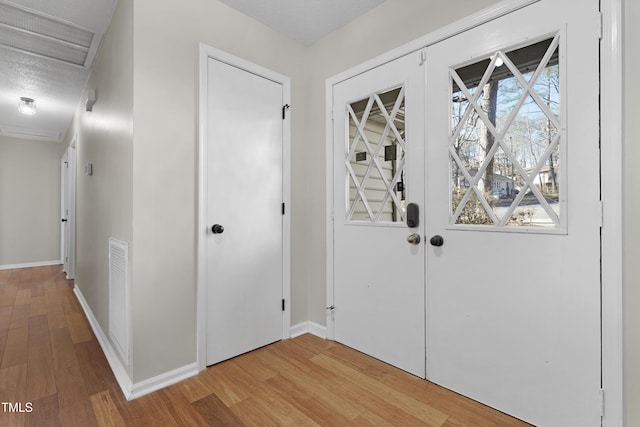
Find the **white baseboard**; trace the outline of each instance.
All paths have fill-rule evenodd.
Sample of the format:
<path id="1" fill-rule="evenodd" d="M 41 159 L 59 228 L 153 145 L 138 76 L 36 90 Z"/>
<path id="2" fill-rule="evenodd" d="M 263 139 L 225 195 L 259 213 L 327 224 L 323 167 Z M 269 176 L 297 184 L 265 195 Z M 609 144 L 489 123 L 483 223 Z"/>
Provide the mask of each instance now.
<path id="1" fill-rule="evenodd" d="M 326 326 L 321 325 L 311 321 L 307 321 L 298 324 L 291 327 L 290 332 L 290 337 L 293 338 L 302 335 L 306 333 L 310 333 L 321 338 L 326 339 Z"/>
<path id="2" fill-rule="evenodd" d="M 197 362 L 194 362 L 190 364 L 162 374 L 134 384 L 128 399 L 132 400 L 153 392 L 176 383 L 185 379 L 189 378 L 198 374 Z"/>
<path id="3" fill-rule="evenodd" d="M 74 287 L 74 291 L 82 307 L 104 353 L 118 383 L 125 397 L 129 400 L 135 399 L 193 376 L 198 374 L 197 364 L 196 362 L 156 376 L 137 383 L 133 383 L 126 370 L 125 366 L 117 355 L 115 350 L 101 328 L 90 307 L 83 296 L 77 284 Z"/>
<path id="4" fill-rule="evenodd" d="M 133 385 L 132 381 L 127 372 L 125 367 L 117 355 L 114 349 L 94 315 L 89 305 L 83 295 L 77 284 L 74 287 L 74 292 L 79 302 L 82 307 L 87 318 L 108 362 L 121 389 L 124 395 L 128 400 L 131 399 Z"/>
<path id="5" fill-rule="evenodd" d="M 0 270 L 18 269 L 25 268 L 39 267 L 55 265 L 60 265 L 63 263 L 59 260 L 54 260 L 52 261 L 46 261 L 27 263 L 14 264 L 0 265 Z"/>

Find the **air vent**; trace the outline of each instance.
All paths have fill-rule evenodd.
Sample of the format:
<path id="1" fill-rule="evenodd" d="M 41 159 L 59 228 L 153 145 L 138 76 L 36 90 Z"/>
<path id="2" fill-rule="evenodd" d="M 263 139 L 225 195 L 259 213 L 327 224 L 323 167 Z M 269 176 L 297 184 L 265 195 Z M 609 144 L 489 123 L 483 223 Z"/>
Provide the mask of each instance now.
<path id="1" fill-rule="evenodd" d="M 46 141 L 61 142 L 62 138 L 59 132 L 47 130 L 42 130 L 25 128 L 13 126 L 4 126 L 0 126 L 0 135 L 16 138 L 23 138 L 41 141 Z"/>
<path id="2" fill-rule="evenodd" d="M 68 23 L 56 20 L 4 3 L 0 3 L 0 45 L 31 54 L 61 61 L 65 63 L 88 67 L 90 53 L 95 34 L 89 31 L 74 26 Z"/>
<path id="3" fill-rule="evenodd" d="M 129 364 L 129 321 L 128 254 L 128 243 L 111 238 L 109 240 L 109 334 L 116 349 L 117 349 L 125 364 Z"/>

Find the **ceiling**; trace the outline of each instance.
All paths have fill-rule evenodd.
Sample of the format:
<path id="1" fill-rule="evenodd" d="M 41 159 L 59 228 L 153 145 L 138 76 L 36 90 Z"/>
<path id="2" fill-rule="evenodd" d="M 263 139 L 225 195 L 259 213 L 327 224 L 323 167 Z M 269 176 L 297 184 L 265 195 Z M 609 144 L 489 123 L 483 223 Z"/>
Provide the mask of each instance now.
<path id="1" fill-rule="evenodd" d="M 62 142 L 66 133 L 85 86 L 91 64 L 113 14 L 116 0 L 0 0 L 0 135 L 45 141 Z M 26 116 L 18 113 L 18 103 L 21 97 L 28 97 L 35 100 L 37 112 L 35 116 Z"/>
<path id="2" fill-rule="evenodd" d="M 220 0 L 224 3 L 299 42 L 308 46 L 314 43 L 326 35 L 336 30 L 384 2 L 384 0 L 247 0 Z"/>
<path id="3" fill-rule="evenodd" d="M 63 141 L 83 92 L 93 60 L 112 18 L 117 0 L 0 0 L 0 136 L 5 136 L 55 142 Z M 384 2 L 380 0 L 220 0 L 220 1 L 307 46 Z M 21 96 L 35 99 L 37 113 L 31 117 L 18 113 L 18 104 Z"/>

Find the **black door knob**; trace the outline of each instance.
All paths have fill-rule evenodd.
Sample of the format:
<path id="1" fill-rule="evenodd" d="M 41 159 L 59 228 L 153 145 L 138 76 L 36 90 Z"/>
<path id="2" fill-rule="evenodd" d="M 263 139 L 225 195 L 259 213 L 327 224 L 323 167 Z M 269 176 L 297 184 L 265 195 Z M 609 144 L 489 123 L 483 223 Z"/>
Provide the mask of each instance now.
<path id="1" fill-rule="evenodd" d="M 69 221 L 65 218 L 61 219 L 61 222 L 65 222 Z"/>
<path id="2" fill-rule="evenodd" d="M 443 237 L 439 235 L 435 235 L 430 239 L 430 243 L 433 247 L 434 246 L 438 247 L 443 245 L 444 241 Z"/>
<path id="3" fill-rule="evenodd" d="M 214 224 L 211 229 L 213 234 L 220 234 L 224 232 L 224 228 L 222 225 L 218 224 Z"/>

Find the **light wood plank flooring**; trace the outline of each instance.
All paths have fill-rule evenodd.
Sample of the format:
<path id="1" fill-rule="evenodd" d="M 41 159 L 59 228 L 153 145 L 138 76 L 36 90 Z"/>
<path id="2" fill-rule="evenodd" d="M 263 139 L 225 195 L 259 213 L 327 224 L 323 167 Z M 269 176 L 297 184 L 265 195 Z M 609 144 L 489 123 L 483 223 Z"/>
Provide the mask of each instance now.
<path id="1" fill-rule="evenodd" d="M 527 424 L 401 371 L 344 346 L 309 335 L 279 342 L 209 368 L 198 376 L 133 401 L 126 402 L 72 290 L 73 282 L 66 280 L 59 266 L 0 271 L 0 402 L 22 405 L 18 408 L 27 411 L 30 402 L 31 412 L 11 412 L 7 405 L 0 403 L 0 426 L 243 426 L 310 426 L 314 425 L 329 426 L 359 425 L 364 426 L 523 426 Z"/>

